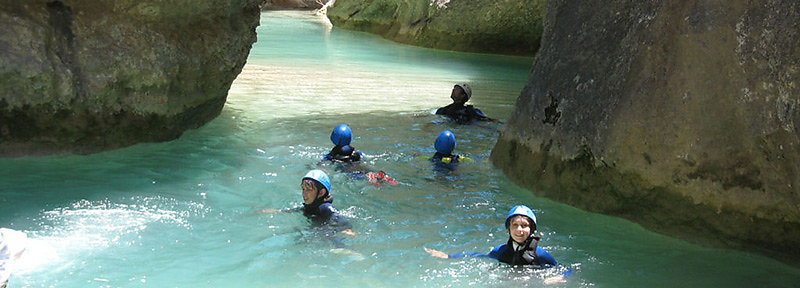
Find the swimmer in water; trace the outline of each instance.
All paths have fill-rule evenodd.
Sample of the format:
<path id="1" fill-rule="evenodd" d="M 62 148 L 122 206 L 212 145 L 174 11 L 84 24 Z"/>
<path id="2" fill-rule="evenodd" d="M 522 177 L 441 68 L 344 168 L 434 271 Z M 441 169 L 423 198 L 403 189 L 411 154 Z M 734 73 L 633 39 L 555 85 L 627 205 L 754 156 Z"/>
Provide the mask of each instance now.
<path id="1" fill-rule="evenodd" d="M 347 124 L 340 124 L 334 128 L 331 134 L 330 139 L 335 145 L 332 150 L 322 159 L 328 161 L 350 163 L 360 161 L 364 153 L 362 153 L 351 146 L 350 145 L 352 141 L 352 130 Z"/>
<path id="2" fill-rule="evenodd" d="M 493 249 L 487 254 L 483 254 L 475 252 L 467 253 L 460 252 L 449 254 L 434 249 L 424 248 L 425 251 L 435 257 L 442 258 L 485 257 L 491 258 L 513 266 L 522 265 L 533 265 L 544 268 L 557 266 L 558 264 L 554 258 L 543 248 L 538 245 L 540 237 L 536 236 L 537 221 L 534 212 L 528 207 L 524 205 L 517 205 L 510 210 L 505 221 L 505 227 L 510 236 L 507 243 L 499 245 Z M 571 274 L 571 270 L 569 270 L 557 276 L 545 279 L 545 283 L 552 283 L 563 282 L 565 276 Z"/>
<path id="3" fill-rule="evenodd" d="M 438 109 L 435 114 L 442 115 L 459 124 L 468 124 L 474 121 L 488 121 L 499 122 L 498 120 L 490 118 L 483 113 L 480 109 L 476 108 L 472 105 L 465 105 L 467 101 L 471 98 L 472 93 L 471 88 L 467 83 L 459 83 L 454 85 L 450 98 L 453 100 L 453 103 Z"/>
<path id="4" fill-rule="evenodd" d="M 256 214 L 267 213 L 296 212 L 302 212 L 311 222 L 315 226 L 329 228 L 332 233 L 329 234 L 340 233 L 346 235 L 354 236 L 357 234 L 351 230 L 351 226 L 333 205 L 333 198 L 330 194 L 331 188 L 331 181 L 327 174 L 321 170 L 314 169 L 308 172 L 301 180 L 301 186 L 303 202 L 303 206 L 301 207 L 280 210 L 272 209 L 264 209 L 252 212 Z"/>
<path id="5" fill-rule="evenodd" d="M 448 130 L 445 130 L 440 133 L 435 140 L 434 145 L 436 152 L 429 160 L 434 163 L 437 168 L 442 168 L 450 170 L 454 170 L 461 159 L 462 161 L 466 158 L 452 153 L 456 146 L 456 139 L 454 133 Z"/>
<path id="6" fill-rule="evenodd" d="M 395 179 L 389 176 L 383 171 L 371 171 L 359 162 L 364 157 L 363 153 L 350 146 L 352 139 L 352 130 L 347 124 L 340 124 L 333 129 L 330 138 L 334 145 L 335 145 L 329 153 L 323 157 L 323 161 L 330 161 L 333 163 L 338 164 L 337 169 L 350 173 L 353 178 L 360 179 L 367 179 L 369 183 L 381 188 L 382 184 L 394 185 L 399 184 Z"/>

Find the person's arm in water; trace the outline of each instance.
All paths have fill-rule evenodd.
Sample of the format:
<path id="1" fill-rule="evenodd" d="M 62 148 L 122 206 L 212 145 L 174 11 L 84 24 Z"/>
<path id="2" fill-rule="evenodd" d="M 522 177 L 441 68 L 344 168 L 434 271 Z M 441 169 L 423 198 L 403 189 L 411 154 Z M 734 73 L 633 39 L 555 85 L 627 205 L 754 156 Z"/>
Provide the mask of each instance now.
<path id="1" fill-rule="evenodd" d="M 471 110 L 475 118 L 479 120 L 488 121 L 494 122 L 502 124 L 503 122 L 497 119 L 496 119 L 489 117 L 481 111 L 481 110 L 470 105 L 469 107 Z"/>
<path id="2" fill-rule="evenodd" d="M 298 212 L 302 211 L 303 207 L 295 207 L 293 208 L 275 209 L 267 208 L 251 212 L 250 214 L 270 214 L 281 213 L 294 212 Z"/>
<path id="3" fill-rule="evenodd" d="M 543 248 L 537 246 L 536 251 L 536 255 L 539 261 L 539 264 L 543 267 L 549 268 L 558 266 L 557 262 L 553 256 Z M 561 283 L 566 281 L 565 277 L 571 274 L 572 270 L 568 267 L 565 268 L 567 269 L 558 275 L 550 277 L 544 279 L 544 284 L 550 284 Z"/>
<path id="4" fill-rule="evenodd" d="M 499 245 L 487 254 L 472 252 L 468 253 L 460 252 L 449 254 L 434 249 L 424 248 L 426 252 L 430 254 L 434 257 L 446 259 L 451 258 L 474 257 L 483 257 L 495 259 L 498 259 L 503 250 L 506 245 Z M 542 267 L 554 267 L 558 265 L 555 259 L 543 248 L 537 246 L 536 253 Z M 544 279 L 544 284 L 552 284 L 566 282 L 565 277 L 571 274 L 571 269 L 567 268 L 564 272 L 558 275 Z"/>
<path id="5" fill-rule="evenodd" d="M 471 252 L 467 253 L 463 252 L 459 252 L 450 254 L 440 251 L 428 248 L 424 248 L 426 252 L 430 254 L 434 257 L 446 259 L 451 258 L 476 257 L 483 258 L 487 258 L 498 259 L 499 252 L 502 246 L 505 245 L 501 245 L 494 248 L 491 252 L 487 254 L 475 252 Z"/>
<path id="6" fill-rule="evenodd" d="M 337 209 L 333 207 L 329 202 L 320 206 L 321 215 L 325 217 L 330 217 L 329 224 L 336 232 L 346 235 L 353 236 L 357 235 L 352 229 L 352 227 L 349 222 L 342 218 L 342 216 Z"/>

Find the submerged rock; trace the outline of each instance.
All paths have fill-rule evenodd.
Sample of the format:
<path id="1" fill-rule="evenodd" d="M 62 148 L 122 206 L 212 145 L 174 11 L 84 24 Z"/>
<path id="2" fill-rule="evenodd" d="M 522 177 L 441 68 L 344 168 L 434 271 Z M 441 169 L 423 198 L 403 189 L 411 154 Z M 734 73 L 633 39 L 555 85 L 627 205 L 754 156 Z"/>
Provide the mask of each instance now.
<path id="1" fill-rule="evenodd" d="M 538 49 L 542 28 L 542 13 L 545 0 L 521 1 L 473 0 L 467 1 L 433 0 L 413 0 L 409 1 L 389 0 L 336 0 L 335 4 L 326 13 L 335 27 L 370 32 L 401 43 L 448 50 L 521 55 L 534 55 Z"/>
<path id="2" fill-rule="evenodd" d="M 252 43 L 256 40 L 255 29 L 259 22 L 259 0 L 152 1 L 134 0 L 63 0 L 2 1 L 0 8 L 0 156 L 60 153 L 89 153 L 122 147 L 141 142 L 173 140 L 186 130 L 199 127 L 219 114 L 224 104 L 229 87 L 244 65 Z"/>
<path id="3" fill-rule="evenodd" d="M 800 82 L 800 2 L 791 0 L 751 1 L 575 1 L 555 0 L 547 3 L 543 41 L 528 82 L 517 101 L 514 113 L 503 130 L 492 154 L 493 162 L 517 182 L 541 195 L 589 210 L 624 217 L 657 231 L 700 243 L 733 247 L 762 253 L 800 265 Z"/>

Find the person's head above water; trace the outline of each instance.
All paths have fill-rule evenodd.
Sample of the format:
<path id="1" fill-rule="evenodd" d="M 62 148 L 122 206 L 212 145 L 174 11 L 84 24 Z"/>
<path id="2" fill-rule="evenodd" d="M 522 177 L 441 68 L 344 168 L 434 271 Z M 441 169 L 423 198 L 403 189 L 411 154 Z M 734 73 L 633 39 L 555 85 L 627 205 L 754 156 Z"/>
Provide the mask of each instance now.
<path id="1" fill-rule="evenodd" d="M 321 170 L 316 169 L 310 171 L 303 177 L 301 182 L 302 196 L 305 204 L 312 204 L 318 199 L 322 198 L 329 195 L 331 188 L 331 181 L 327 174 Z"/>
<path id="2" fill-rule="evenodd" d="M 535 214 L 530 208 L 524 205 L 517 205 L 510 210 L 507 216 L 505 223 L 506 230 L 508 231 L 511 238 L 518 243 L 524 243 L 536 229 L 537 223 Z"/>
<path id="3" fill-rule="evenodd" d="M 466 83 L 457 83 L 456 86 L 455 84 L 451 93 L 451 98 L 454 102 L 459 103 L 466 103 L 471 97 L 472 92 L 471 91 L 471 87 Z"/>
<path id="4" fill-rule="evenodd" d="M 456 146 L 456 139 L 454 133 L 448 130 L 444 130 L 437 137 L 435 141 L 434 146 L 437 152 L 444 155 L 451 155 Z"/>
<path id="5" fill-rule="evenodd" d="M 334 128 L 331 134 L 330 138 L 334 145 L 338 146 L 342 146 L 349 145 L 352 140 L 352 132 L 349 126 L 345 124 L 340 124 Z"/>

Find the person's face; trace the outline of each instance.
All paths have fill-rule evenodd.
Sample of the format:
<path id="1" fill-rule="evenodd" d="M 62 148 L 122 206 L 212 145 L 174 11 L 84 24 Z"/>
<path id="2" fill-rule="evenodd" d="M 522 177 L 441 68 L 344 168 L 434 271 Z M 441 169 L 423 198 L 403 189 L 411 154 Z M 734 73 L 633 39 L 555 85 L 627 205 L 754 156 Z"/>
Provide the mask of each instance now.
<path id="1" fill-rule="evenodd" d="M 458 102 L 465 103 L 467 100 L 467 96 L 465 92 L 462 87 L 455 85 L 451 93 L 451 98 L 454 102 Z"/>
<path id="2" fill-rule="evenodd" d="M 512 218 L 509 224 L 509 233 L 513 240 L 518 243 L 524 243 L 531 234 L 532 232 L 532 228 L 528 218 L 527 217 L 518 215 Z"/>
<path id="3" fill-rule="evenodd" d="M 308 179 L 304 179 L 301 183 L 302 192 L 302 196 L 305 204 L 310 204 L 314 202 L 319 195 L 320 194 L 316 187 L 315 182 L 314 184 L 313 180 Z"/>

